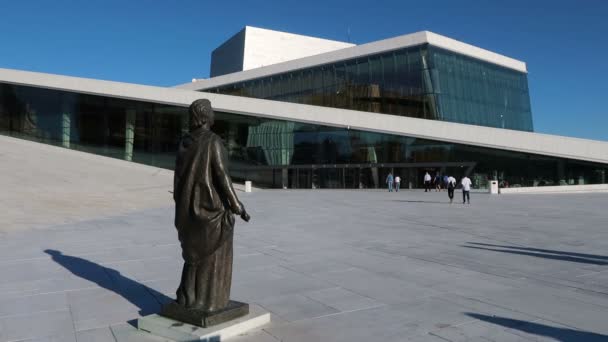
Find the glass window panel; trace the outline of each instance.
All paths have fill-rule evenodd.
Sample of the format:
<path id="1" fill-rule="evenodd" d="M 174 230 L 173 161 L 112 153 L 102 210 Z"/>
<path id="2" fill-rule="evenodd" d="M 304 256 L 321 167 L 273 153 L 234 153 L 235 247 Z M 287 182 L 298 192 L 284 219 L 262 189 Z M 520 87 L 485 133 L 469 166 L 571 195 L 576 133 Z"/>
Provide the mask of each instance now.
<path id="1" fill-rule="evenodd" d="M 429 118 L 480 125 L 533 131 L 526 74 L 427 45 L 422 45 L 358 59 L 344 61 L 294 72 L 288 75 L 266 77 L 256 81 L 224 86 L 213 90 L 221 93 L 244 96 L 250 96 L 334 107 L 373 111 L 390 114 Z"/>

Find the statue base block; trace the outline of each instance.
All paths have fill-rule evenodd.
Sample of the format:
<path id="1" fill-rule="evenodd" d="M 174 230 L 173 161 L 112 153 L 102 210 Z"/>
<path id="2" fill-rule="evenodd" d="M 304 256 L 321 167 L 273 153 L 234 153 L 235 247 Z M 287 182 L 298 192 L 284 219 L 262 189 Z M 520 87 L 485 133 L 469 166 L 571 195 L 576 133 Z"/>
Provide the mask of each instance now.
<path id="1" fill-rule="evenodd" d="M 247 315 L 249 312 L 249 304 L 236 301 L 230 301 L 224 309 L 213 312 L 210 313 L 202 310 L 186 308 L 180 305 L 175 302 L 171 302 L 163 306 L 160 315 L 169 318 L 186 323 L 202 327 L 208 327 L 219 324 Z"/>
<path id="2" fill-rule="evenodd" d="M 238 318 L 205 328 L 155 314 L 143 317 L 138 320 L 138 329 L 143 331 L 175 341 L 201 341 L 216 342 L 223 341 L 229 338 L 240 335 L 260 327 L 270 322 L 270 314 L 260 307 L 253 305 L 249 313 Z"/>

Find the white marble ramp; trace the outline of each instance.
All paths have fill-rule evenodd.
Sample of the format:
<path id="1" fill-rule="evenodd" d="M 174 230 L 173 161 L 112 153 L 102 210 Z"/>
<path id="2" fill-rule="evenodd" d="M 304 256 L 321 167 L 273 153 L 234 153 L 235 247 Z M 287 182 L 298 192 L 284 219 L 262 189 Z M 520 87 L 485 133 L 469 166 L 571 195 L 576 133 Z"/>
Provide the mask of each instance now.
<path id="1" fill-rule="evenodd" d="M 0 135 L 0 185 L 3 190 L 0 196 L 3 212 L 0 216 L 0 231 L 18 231 L 31 228 L 41 228 L 51 225 L 79 222 L 102 217 L 126 214 L 143 209 L 172 206 L 173 202 L 171 191 L 173 184 L 173 171 L 102 156 Z"/>

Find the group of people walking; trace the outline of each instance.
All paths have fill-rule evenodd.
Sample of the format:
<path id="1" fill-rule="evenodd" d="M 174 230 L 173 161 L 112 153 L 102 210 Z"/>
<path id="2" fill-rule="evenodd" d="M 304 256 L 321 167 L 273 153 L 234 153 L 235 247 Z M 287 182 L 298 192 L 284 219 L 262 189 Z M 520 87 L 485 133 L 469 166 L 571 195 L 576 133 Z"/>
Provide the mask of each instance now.
<path id="1" fill-rule="evenodd" d="M 401 178 L 398 176 L 393 177 L 392 173 L 390 171 L 389 173 L 386 180 L 388 187 L 388 191 L 391 192 L 393 191 L 393 186 L 395 190 L 397 192 L 398 192 L 400 188 L 400 186 Z"/>
<path id="2" fill-rule="evenodd" d="M 453 202 L 454 195 L 454 191 L 457 187 L 457 180 L 452 176 L 445 175 L 442 177 L 438 172 L 433 179 L 427 171 L 423 178 L 425 192 L 430 192 L 432 185 L 436 191 L 441 191 L 442 189 L 446 189 L 451 203 Z M 470 204 L 470 191 L 472 183 L 470 179 L 466 175 L 461 179 L 460 184 L 462 189 L 463 199 L 463 204 L 466 203 Z M 400 176 L 393 176 L 392 172 L 389 172 L 386 181 L 389 192 L 395 191 L 399 191 L 401 180 Z"/>

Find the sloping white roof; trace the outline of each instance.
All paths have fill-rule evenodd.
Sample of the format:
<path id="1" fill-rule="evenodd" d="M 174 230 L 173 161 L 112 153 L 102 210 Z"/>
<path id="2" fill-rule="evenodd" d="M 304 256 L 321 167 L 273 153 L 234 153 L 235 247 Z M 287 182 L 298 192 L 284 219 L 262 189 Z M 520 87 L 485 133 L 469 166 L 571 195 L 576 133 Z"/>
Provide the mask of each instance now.
<path id="1" fill-rule="evenodd" d="M 506 150 L 596 162 L 608 164 L 608 142 L 479 126 L 374 113 L 273 101 L 191 91 L 179 89 L 149 86 L 21 71 L 5 69 L 0 69 L 0 82 L 112 97 L 182 106 L 186 107 L 193 101 L 200 98 L 208 98 L 216 110 L 231 113 L 308 123 L 405 136 Z"/>
<path id="2" fill-rule="evenodd" d="M 207 79 L 200 79 L 193 82 L 175 86 L 177 88 L 192 90 L 198 90 L 211 88 L 219 86 L 296 70 L 308 68 L 338 61 L 351 59 L 418 45 L 428 44 L 491 63 L 521 72 L 527 72 L 526 64 L 521 61 L 508 57 L 428 31 L 423 31 L 351 47 L 285 62 L 215 77 Z"/>

